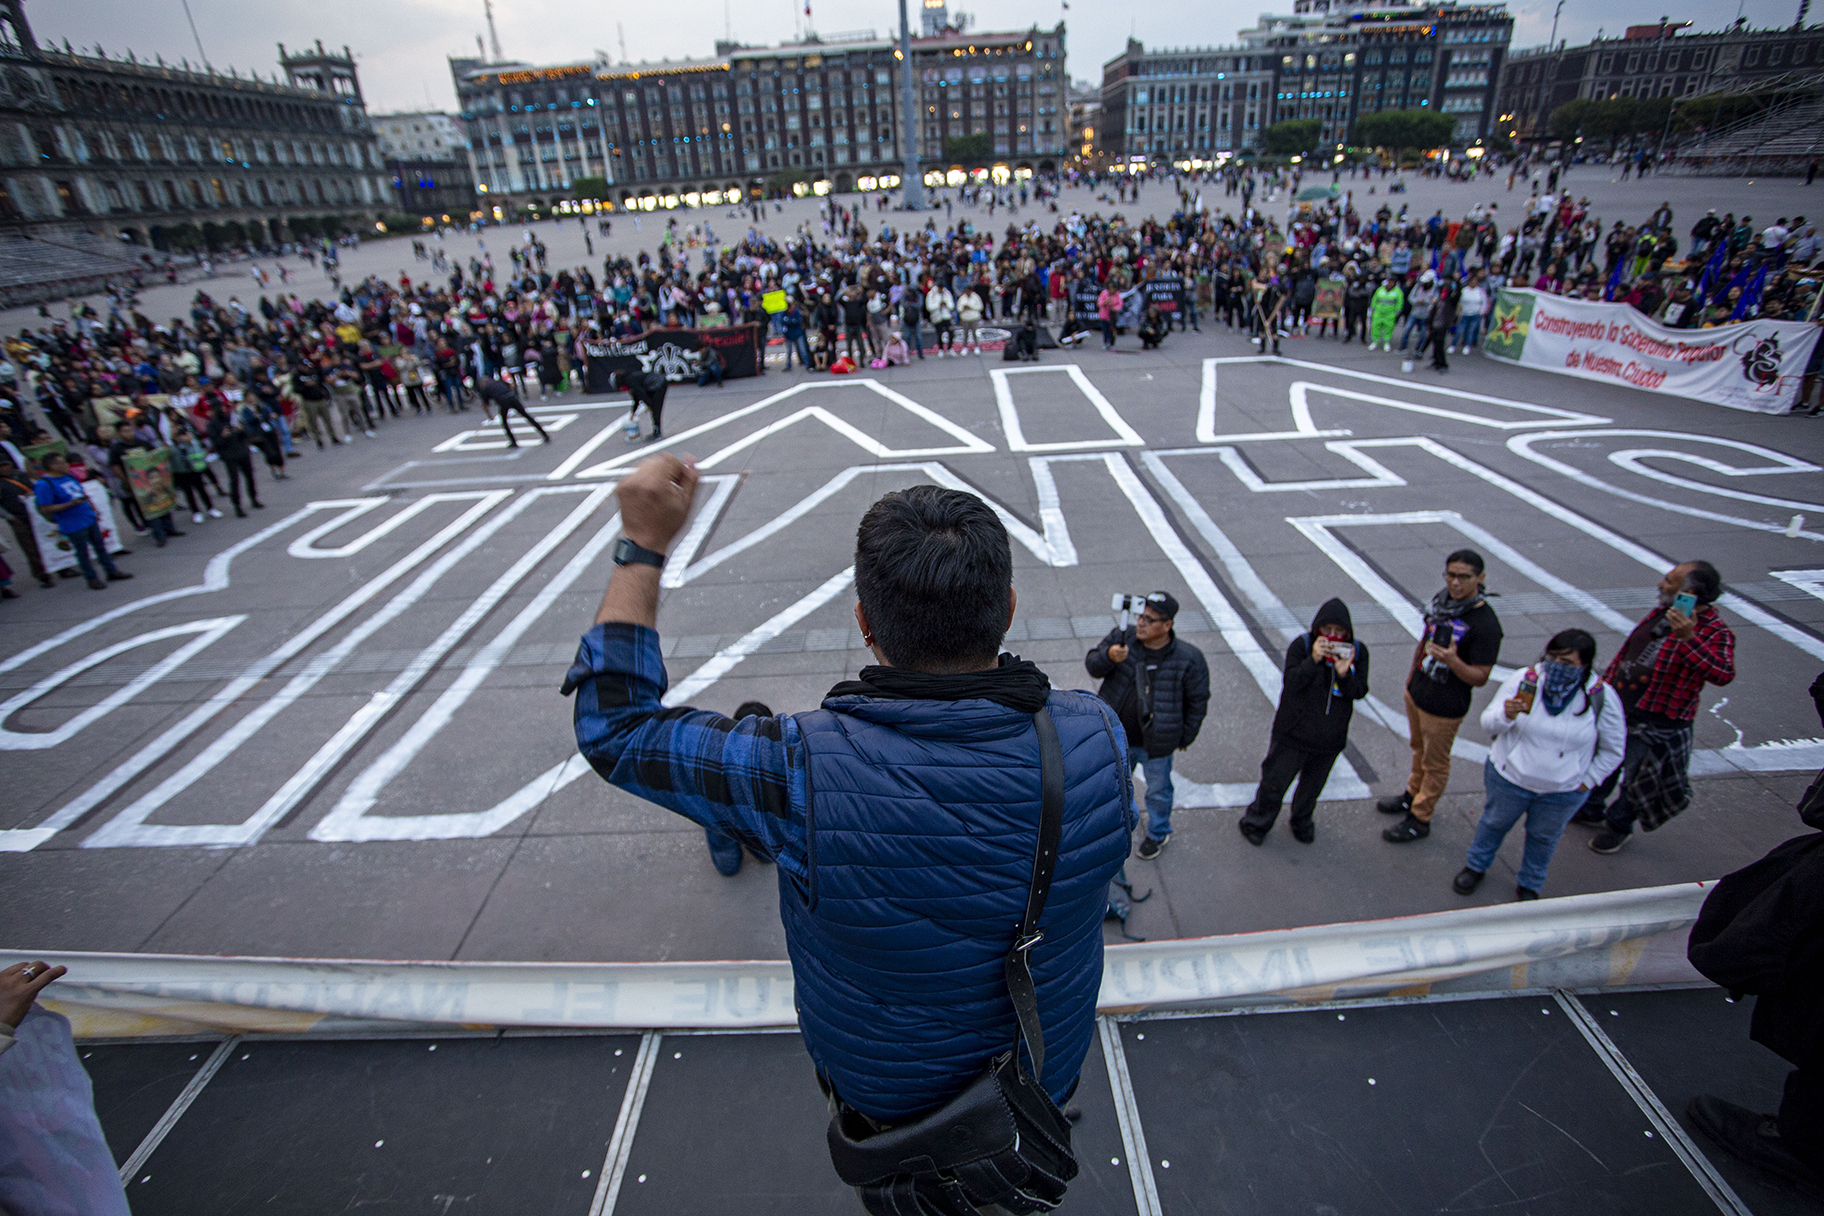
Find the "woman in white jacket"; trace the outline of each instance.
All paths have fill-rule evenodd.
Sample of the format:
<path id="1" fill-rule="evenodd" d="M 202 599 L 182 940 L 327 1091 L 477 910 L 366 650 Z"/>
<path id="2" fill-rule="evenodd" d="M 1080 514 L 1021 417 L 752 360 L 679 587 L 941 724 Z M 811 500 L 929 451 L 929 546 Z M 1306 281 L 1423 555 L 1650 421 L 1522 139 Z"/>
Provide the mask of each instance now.
<path id="1" fill-rule="evenodd" d="M 928 280 L 929 286 L 924 298 L 924 308 L 935 330 L 938 358 L 951 354 L 950 347 L 954 329 L 953 320 L 955 314 L 956 302 L 951 292 L 936 281 Z"/>
<path id="2" fill-rule="evenodd" d="M 1469 895 L 1479 886 L 1510 829 L 1525 816 L 1526 840 L 1516 893 L 1518 900 L 1537 900 L 1560 837 L 1587 794 L 1621 764 L 1627 729 L 1619 696 L 1594 673 L 1596 642 L 1587 631 L 1568 628 L 1549 640 L 1543 660 L 1508 676 L 1482 716 L 1482 726 L 1495 738 L 1485 765 L 1486 804 L 1463 868 L 1452 884 L 1458 894 Z"/>

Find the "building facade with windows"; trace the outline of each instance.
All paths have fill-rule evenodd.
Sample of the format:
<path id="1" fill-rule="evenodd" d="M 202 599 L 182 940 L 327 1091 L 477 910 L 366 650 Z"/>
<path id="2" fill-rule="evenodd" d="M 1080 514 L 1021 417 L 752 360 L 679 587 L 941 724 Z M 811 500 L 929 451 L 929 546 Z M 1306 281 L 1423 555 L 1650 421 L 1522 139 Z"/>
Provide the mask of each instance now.
<path id="1" fill-rule="evenodd" d="M 1298 0 L 1291 16 L 1263 16 L 1255 29 L 1243 31 L 1240 40 L 1252 50 L 1277 53 L 1270 122 L 1310 118 L 1319 119 L 1322 142 L 1349 142 L 1356 120 L 1366 114 L 1405 109 L 1433 110 L 1456 117 L 1453 142 L 1463 146 L 1490 135 L 1494 129 L 1497 89 L 1512 30 L 1512 20 L 1503 4 L 1366 4 L 1337 0 Z"/>
<path id="2" fill-rule="evenodd" d="M 377 145 L 364 108 L 352 54 L 315 48 L 296 53 L 279 48 L 287 82 L 112 57 L 38 45 L 19 0 L 0 0 L 0 224 L 17 232 L 95 234 L 165 249 L 167 232 L 181 225 L 224 234 L 263 244 L 287 239 L 290 218 L 336 216 L 353 224 L 374 218 L 388 202 Z"/>
<path id="3" fill-rule="evenodd" d="M 577 178 L 604 178 L 611 202 L 690 197 L 745 198 L 796 183 L 841 192 L 897 182 L 904 164 L 897 48 L 892 40 L 865 34 L 761 48 L 718 43 L 715 58 L 623 64 L 597 60 L 546 67 L 455 58 L 451 62 L 475 183 L 494 205 L 563 199 Z M 1063 25 L 1051 31 L 963 34 L 950 27 L 913 40 L 919 156 L 933 172 L 943 169 L 950 138 L 960 135 L 984 136 L 993 161 L 1009 171 L 1053 172 L 1067 155 L 1068 115 Z"/>
<path id="4" fill-rule="evenodd" d="M 440 112 L 428 111 L 373 115 L 372 121 L 395 208 L 406 214 L 465 224 L 476 207 L 475 183 L 470 168 L 466 136 L 456 116 Z"/>
<path id="5" fill-rule="evenodd" d="M 1504 4 L 1365 4 L 1336 0 L 1296 0 L 1293 14 L 1261 16 L 1257 27 L 1240 32 L 1238 46 L 1150 51 L 1131 38 L 1124 53 L 1104 66 L 1102 93 L 1103 149 L 1127 162 L 1196 159 L 1261 150 L 1264 128 L 1286 120 L 1318 119 L 1321 142 L 1349 143 L 1358 117 L 1387 110 L 1430 109 L 1456 116 L 1455 143 L 1469 144 L 1492 133 L 1498 83 L 1513 25 Z"/>
<path id="6" fill-rule="evenodd" d="M 1130 39 L 1123 53 L 1103 66 L 1100 145 L 1111 162 L 1139 163 L 1211 159 L 1258 149 L 1262 130 L 1269 122 L 1276 56 L 1243 47 L 1147 50 L 1139 41 Z"/>
<path id="7" fill-rule="evenodd" d="M 1505 61 L 1498 97 L 1499 114 L 1508 134 L 1527 140 L 1549 139 L 1548 119 L 1555 108 L 1576 99 L 1691 97 L 1721 91 L 1744 92 L 1785 80 L 1824 75 L 1824 26 L 1758 30 L 1739 24 L 1718 31 L 1696 32 L 1683 20 L 1628 27 L 1622 38 L 1601 39 L 1578 47 L 1536 47 L 1516 52 Z"/>

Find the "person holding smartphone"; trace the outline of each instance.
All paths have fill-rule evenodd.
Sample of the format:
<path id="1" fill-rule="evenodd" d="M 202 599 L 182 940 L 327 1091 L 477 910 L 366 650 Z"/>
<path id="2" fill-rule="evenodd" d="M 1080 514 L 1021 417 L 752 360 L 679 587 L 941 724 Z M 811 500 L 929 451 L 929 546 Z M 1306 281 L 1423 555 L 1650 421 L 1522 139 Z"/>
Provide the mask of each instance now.
<path id="1" fill-rule="evenodd" d="M 1298 779 L 1289 822 L 1294 840 L 1308 844 L 1315 840 L 1314 807 L 1337 757 L 1346 746 L 1355 702 L 1368 695 L 1368 645 L 1353 639 L 1351 614 L 1343 600 L 1331 598 L 1316 612 L 1309 632 L 1292 640 L 1285 656 L 1282 689 L 1257 792 L 1238 824 L 1241 833 L 1252 845 L 1261 846 L 1278 817 L 1287 788 Z"/>
<path id="2" fill-rule="evenodd" d="M 1614 854 L 1627 844 L 1637 820 L 1649 832 L 1688 808 L 1693 794 L 1689 777 L 1694 722 L 1704 684 L 1727 685 L 1735 678 L 1734 634 L 1713 605 L 1723 591 L 1719 572 L 1707 561 L 1688 561 L 1671 568 L 1657 585 L 1659 603 L 1635 628 L 1605 672 L 1605 680 L 1616 689 L 1626 714 L 1628 744 L 1620 767 L 1592 791 L 1572 821 L 1600 829 L 1588 846 L 1599 854 Z M 1612 805 L 1608 801 L 1619 780 L 1623 793 Z"/>
<path id="3" fill-rule="evenodd" d="M 1452 883 L 1457 894 L 1470 895 L 1480 885 L 1509 831 L 1523 818 L 1526 822 L 1523 861 L 1517 877 L 1516 899 L 1538 900 L 1555 849 L 1569 821 L 1588 791 L 1620 766 L 1627 733 L 1619 700 L 1593 673 L 1597 642 L 1586 630 L 1572 628 L 1552 636 L 1539 662 L 1509 675 L 1480 718 L 1494 741 L 1484 767 L 1486 804 L 1462 869 Z"/>
<path id="4" fill-rule="evenodd" d="M 1497 614 L 1485 601 L 1485 560 L 1473 549 L 1461 549 L 1447 556 L 1444 585 L 1426 609 L 1423 632 L 1413 654 L 1405 696 L 1413 761 L 1406 791 L 1376 803 L 1382 813 L 1403 815 L 1402 820 L 1382 833 L 1390 843 L 1407 843 L 1428 837 L 1435 808 L 1448 784 L 1452 744 L 1471 705 L 1473 690 L 1486 684 L 1499 657 L 1503 633 Z"/>

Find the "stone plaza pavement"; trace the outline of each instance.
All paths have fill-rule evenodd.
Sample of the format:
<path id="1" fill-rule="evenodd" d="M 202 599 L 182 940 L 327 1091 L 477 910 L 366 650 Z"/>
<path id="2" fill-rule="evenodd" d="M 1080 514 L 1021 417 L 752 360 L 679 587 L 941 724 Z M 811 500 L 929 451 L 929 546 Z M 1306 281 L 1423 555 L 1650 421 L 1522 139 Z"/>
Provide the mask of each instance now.
<path id="1" fill-rule="evenodd" d="M 1182 635 L 1209 655 L 1215 692 L 1208 725 L 1178 766 L 1177 832 L 1160 861 L 1128 863 L 1141 893 L 1130 931 L 1154 939 L 1403 914 L 1459 906 L 1450 888 L 1481 804 L 1480 729 L 1469 723 L 1432 837 L 1404 848 L 1384 844 L 1369 795 L 1397 789 L 1409 764 L 1399 704 L 1418 608 L 1439 585 L 1444 554 L 1467 543 L 1487 554 L 1510 667 L 1532 661 L 1549 635 L 1573 623 L 1593 630 L 1606 662 L 1672 559 L 1708 557 L 1726 576 L 1740 678 L 1706 694 L 1697 727 L 1698 796 L 1690 812 L 1611 857 L 1594 856 L 1572 828 L 1545 891 L 1557 895 L 1717 877 L 1800 831 L 1793 802 L 1824 759 L 1824 736 L 1805 690 L 1824 662 L 1822 431 L 1809 419 L 1750 414 L 1458 356 L 1448 378 L 1331 341 L 1287 340 L 1285 360 L 1259 361 L 1244 337 L 1208 325 L 1153 352 L 1051 351 L 1039 367 L 961 357 L 844 381 L 795 373 L 671 393 L 666 430 L 710 475 L 659 615 L 675 699 L 726 710 L 751 697 L 797 712 L 867 661 L 850 617 L 853 526 L 884 490 L 931 479 L 972 488 L 1003 508 L 1012 530 L 1020 608 L 1007 648 L 1039 661 L 1060 686 L 1089 687 L 1082 655 L 1110 627 L 1110 594 L 1169 588 L 1183 601 Z M 139 576 L 98 595 L 70 581 L 5 604 L 0 659 L 0 848 L 11 944 L 24 948 L 403 958 L 646 960 L 783 956 L 770 866 L 719 878 L 695 826 L 608 788 L 574 758 L 569 704 L 556 689 L 608 573 L 613 478 L 641 456 L 617 432 L 625 400 L 570 398 L 542 406 L 554 443 L 509 451 L 476 413 L 387 421 L 376 439 L 301 458 L 252 519 L 209 521 L 157 553 L 147 544 L 122 561 Z M 1234 829 L 1259 769 L 1285 643 L 1330 595 L 1344 597 L 1373 652 L 1372 690 L 1318 813 L 1317 843 L 1300 846 L 1283 829 L 1255 850 Z M 1475 902 L 1511 899 L 1518 832 Z"/>
<path id="2" fill-rule="evenodd" d="M 1590 200 L 1594 214 L 1610 222 L 1639 223 L 1664 202 L 1673 207 L 1678 240 L 1688 247 L 1690 226 L 1709 208 L 1753 216 L 1760 228 L 1781 217 L 1819 219 L 1824 209 L 1824 186 L 1805 187 L 1802 178 L 1713 178 L 1662 176 L 1620 182 L 1609 165 L 1578 165 L 1564 177 L 1563 188 Z M 578 219 L 548 220 L 529 227 L 549 248 L 551 269 L 589 265 L 599 275 L 602 257 L 654 251 L 667 218 L 675 216 L 681 226 L 707 223 L 720 243 L 737 241 L 751 227 L 782 241 L 804 224 L 818 225 L 818 198 L 769 203 L 759 224 L 724 207 L 641 214 L 610 216 L 611 233 L 603 238 L 590 218 L 588 248 Z M 1447 218 L 1460 218 L 1472 206 L 1493 204 L 1503 228 L 1519 222 L 1529 193 L 1526 179 L 1517 180 L 1510 192 L 1504 172 L 1466 183 L 1404 175 L 1405 192 L 1388 195 L 1391 179 L 1342 177 L 1341 184 L 1354 190 L 1357 211 L 1371 215 L 1383 202 L 1423 219 L 1440 209 Z M 262 294 L 250 275 L 247 261 L 217 261 L 214 276 L 177 285 L 151 284 L 141 293 L 141 311 L 159 324 L 186 314 L 196 290 L 205 290 L 223 304 L 233 295 L 251 308 Z M 408 235 L 369 240 L 342 252 L 342 280 L 350 285 L 373 273 L 395 283 L 402 272 L 417 280 L 431 276 L 428 263 L 414 260 Z M 1166 219 L 1179 204 L 1169 183 L 1143 184 L 1139 205 L 1117 206 L 1084 187 L 1064 190 L 1059 212 L 1120 212 L 1136 223 L 1149 215 Z M 521 241 L 527 225 L 508 225 L 475 232 L 451 231 L 441 245 L 451 259 L 465 262 L 486 248 L 504 268 L 506 246 Z M 1050 213 L 1029 206 L 1013 212 L 957 205 L 952 191 L 943 191 L 952 208 L 936 217 L 940 229 L 953 219 L 967 217 L 980 229 L 1003 233 L 1009 221 L 1053 223 Z M 304 299 L 323 298 L 331 286 L 321 270 L 294 256 L 282 259 L 292 277 L 283 289 Z M 870 230 L 902 223 L 903 215 L 873 210 L 876 196 L 834 196 L 847 207 L 863 206 Z M 44 323 L 35 306 L 0 311 L 0 333 Z M 1206 186 L 1204 200 L 1212 211 L 1236 211 L 1241 197 L 1224 195 L 1220 186 Z M 1283 218 L 1290 201 L 1283 194 L 1255 199 L 1257 209 Z M 104 316 L 110 303 L 104 294 L 81 299 Z M 45 306 L 53 318 L 69 315 L 69 301 Z M 276 271 L 275 259 L 255 259 L 266 272 Z M 700 250 L 691 261 L 700 266 Z"/>

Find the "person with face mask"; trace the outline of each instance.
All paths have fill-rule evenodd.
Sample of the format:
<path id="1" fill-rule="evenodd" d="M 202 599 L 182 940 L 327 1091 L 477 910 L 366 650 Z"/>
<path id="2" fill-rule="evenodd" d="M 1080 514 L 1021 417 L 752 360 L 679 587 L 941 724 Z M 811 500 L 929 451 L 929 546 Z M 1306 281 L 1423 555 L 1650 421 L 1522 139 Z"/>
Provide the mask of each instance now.
<path id="1" fill-rule="evenodd" d="M 1628 843 L 1636 820 L 1649 832 L 1688 808 L 1693 794 L 1689 777 L 1694 722 L 1704 684 L 1727 685 L 1735 678 L 1734 635 L 1714 606 L 1722 591 L 1720 575 L 1711 563 L 1693 560 L 1673 567 L 1657 584 L 1659 603 L 1635 628 L 1604 674 L 1605 681 L 1615 688 L 1626 715 L 1628 734 L 1626 752 L 1619 768 L 1592 791 L 1572 821 L 1601 829 L 1588 846 L 1595 852 L 1612 855 Z M 1611 806 L 1607 802 L 1619 779 L 1623 791 Z"/>
<path id="2" fill-rule="evenodd" d="M 1567 824 L 1590 790 L 1621 765 L 1627 732 L 1619 698 L 1594 675 L 1595 639 L 1583 629 L 1566 629 L 1549 640 L 1542 660 L 1507 677 L 1482 715 L 1482 724 L 1494 740 L 1484 767 L 1486 804 L 1463 867 L 1452 884 L 1459 895 L 1472 894 L 1483 880 L 1508 832 L 1524 817 L 1526 840 L 1516 891 L 1517 900 L 1539 899 L 1551 858 Z"/>

